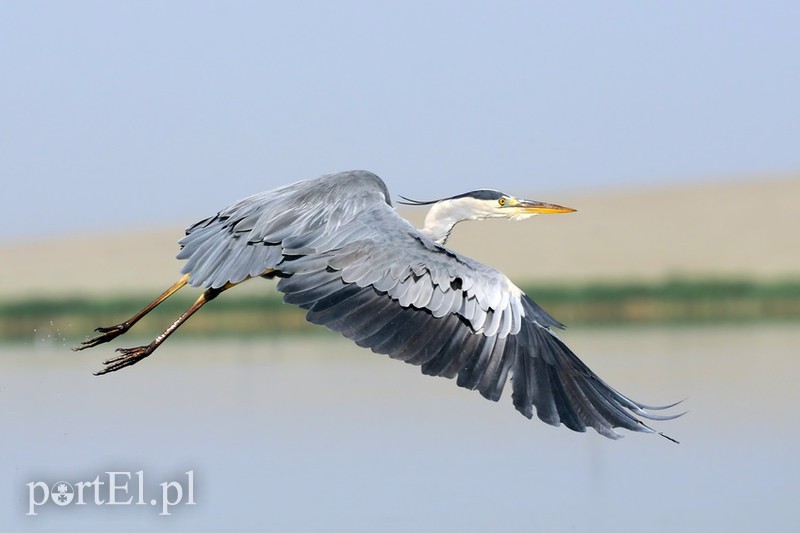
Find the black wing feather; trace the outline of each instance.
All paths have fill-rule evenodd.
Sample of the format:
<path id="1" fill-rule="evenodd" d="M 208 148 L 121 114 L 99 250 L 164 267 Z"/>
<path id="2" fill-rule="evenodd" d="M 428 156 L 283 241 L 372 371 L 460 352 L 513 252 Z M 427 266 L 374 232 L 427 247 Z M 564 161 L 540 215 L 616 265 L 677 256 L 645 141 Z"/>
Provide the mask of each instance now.
<path id="1" fill-rule="evenodd" d="M 457 376 L 457 385 L 470 389 L 478 389 L 484 397 L 496 401 L 501 397 L 506 381 L 511 373 L 513 405 L 526 417 L 533 417 L 534 408 L 540 420 L 552 425 L 562 424 L 575 431 L 584 432 L 588 426 L 611 438 L 619 437 L 613 428 L 620 427 L 635 431 L 653 431 L 633 415 L 657 418 L 644 410 L 644 406 L 621 395 L 598 378 L 547 328 L 526 316 L 518 334 L 505 337 L 487 336 L 473 330 L 468 322 L 455 313 L 436 318 L 428 310 L 402 306 L 385 292 L 342 281 L 335 269 L 301 272 L 280 280 L 278 286 L 286 301 L 308 309 L 307 319 L 341 333 L 362 346 L 421 367 L 423 374 L 452 378 Z"/>

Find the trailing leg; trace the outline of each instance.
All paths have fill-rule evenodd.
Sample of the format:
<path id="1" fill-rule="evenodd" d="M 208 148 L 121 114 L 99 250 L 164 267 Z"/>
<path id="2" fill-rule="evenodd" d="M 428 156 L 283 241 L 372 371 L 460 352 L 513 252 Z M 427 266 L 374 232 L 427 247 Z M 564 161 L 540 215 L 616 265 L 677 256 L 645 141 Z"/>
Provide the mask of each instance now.
<path id="1" fill-rule="evenodd" d="M 212 300 L 224 291 L 236 285 L 229 283 L 219 288 L 209 288 L 174 322 L 162 333 L 149 344 L 132 348 L 120 348 L 115 350 L 121 354 L 104 361 L 105 367 L 101 370 L 95 373 L 95 375 L 102 375 L 137 363 L 151 354 L 175 331 L 187 320 L 206 303 Z"/>
<path id="2" fill-rule="evenodd" d="M 184 286 L 188 282 L 189 274 L 185 274 L 182 278 L 144 308 L 129 319 L 119 324 L 108 327 L 99 327 L 94 330 L 102 334 L 89 339 L 74 347 L 73 350 L 77 351 L 96 346 L 103 343 L 110 341 L 126 332 L 143 317 L 165 300 Z"/>

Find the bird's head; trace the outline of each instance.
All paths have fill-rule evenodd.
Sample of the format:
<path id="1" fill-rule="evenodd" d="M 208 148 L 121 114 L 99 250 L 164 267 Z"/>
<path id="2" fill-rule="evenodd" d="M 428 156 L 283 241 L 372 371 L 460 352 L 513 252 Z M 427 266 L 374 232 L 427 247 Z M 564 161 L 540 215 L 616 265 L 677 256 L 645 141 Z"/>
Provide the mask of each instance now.
<path id="1" fill-rule="evenodd" d="M 463 220 L 476 220 L 494 218 L 504 218 L 514 220 L 519 220 L 540 214 L 574 213 L 574 209 L 553 204 L 530 200 L 517 198 L 499 191 L 490 189 L 481 189 L 448 198 L 430 201 L 419 201 L 401 197 L 404 201 L 398 202 L 407 205 L 431 205 L 421 232 L 440 244 L 444 244 L 447 240 L 454 225 Z"/>
<path id="2" fill-rule="evenodd" d="M 429 201 L 421 201 L 413 200 L 403 197 L 402 205 L 432 205 L 431 212 L 436 212 L 436 215 L 458 220 L 474 220 L 492 218 L 505 218 L 513 220 L 519 220 L 540 214 L 553 214 L 574 212 L 575 209 L 554 204 L 518 198 L 493 189 L 480 189 L 444 199 Z"/>

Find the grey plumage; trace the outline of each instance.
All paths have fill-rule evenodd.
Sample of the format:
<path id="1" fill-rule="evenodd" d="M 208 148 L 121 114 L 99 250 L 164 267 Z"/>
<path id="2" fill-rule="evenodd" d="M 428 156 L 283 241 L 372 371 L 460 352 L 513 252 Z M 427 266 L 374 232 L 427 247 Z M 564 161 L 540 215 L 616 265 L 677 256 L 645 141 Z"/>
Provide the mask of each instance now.
<path id="1" fill-rule="evenodd" d="M 613 428 L 652 432 L 639 418 L 666 419 L 649 411 L 666 407 L 647 407 L 620 394 L 595 375 L 552 331 L 563 326 L 525 295 L 500 272 L 442 246 L 457 220 L 418 230 L 394 212 L 386 186 L 376 175 L 365 171 L 349 171 L 308 180 L 246 198 L 188 228 L 177 257 L 186 261 L 182 270 L 191 285 L 217 290 L 274 269 L 280 279 L 277 286 L 285 301 L 307 310 L 307 320 L 338 332 L 361 346 L 420 367 L 424 374 L 456 378 L 459 386 L 474 390 L 496 402 L 511 376 L 513 406 L 530 419 L 535 411 L 541 420 L 582 432 L 589 426 L 611 439 L 619 437 Z M 483 190 L 454 197 L 449 200 L 504 203 L 502 192 Z"/>

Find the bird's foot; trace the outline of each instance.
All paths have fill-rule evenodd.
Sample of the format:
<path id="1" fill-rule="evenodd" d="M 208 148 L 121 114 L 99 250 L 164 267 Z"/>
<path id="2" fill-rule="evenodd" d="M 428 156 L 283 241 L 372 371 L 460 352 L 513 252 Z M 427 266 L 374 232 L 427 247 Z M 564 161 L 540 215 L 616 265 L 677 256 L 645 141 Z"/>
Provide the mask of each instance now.
<path id="1" fill-rule="evenodd" d="M 94 330 L 102 334 L 82 342 L 73 348 L 74 351 L 78 351 L 98 345 L 112 340 L 130 329 L 131 324 L 125 322 L 114 326 L 106 327 L 99 327 Z"/>
<path id="2" fill-rule="evenodd" d="M 104 361 L 105 367 L 99 371 L 93 373 L 98 376 L 105 374 L 133 365 L 150 355 L 156 347 L 155 342 L 148 345 L 131 348 L 120 348 L 115 350 L 121 354 Z"/>

